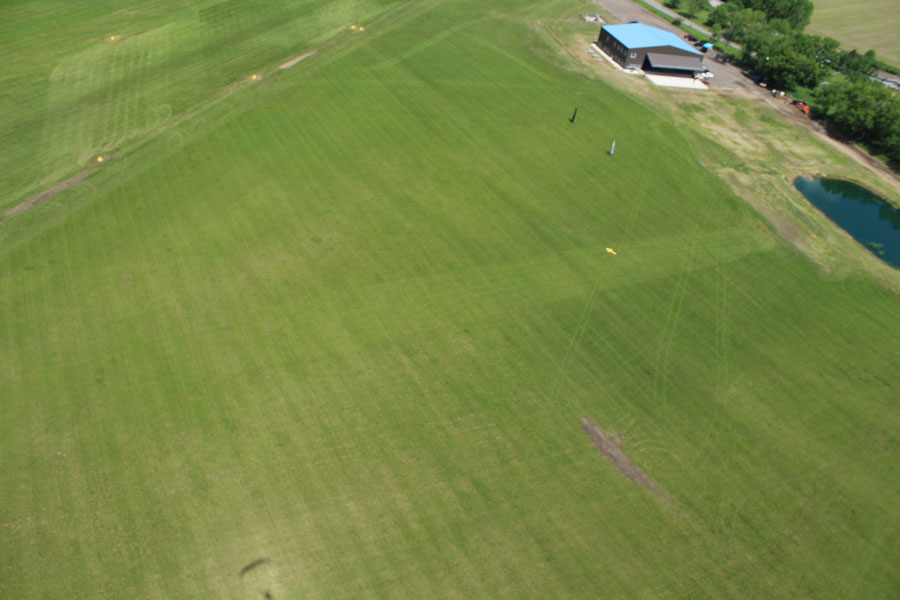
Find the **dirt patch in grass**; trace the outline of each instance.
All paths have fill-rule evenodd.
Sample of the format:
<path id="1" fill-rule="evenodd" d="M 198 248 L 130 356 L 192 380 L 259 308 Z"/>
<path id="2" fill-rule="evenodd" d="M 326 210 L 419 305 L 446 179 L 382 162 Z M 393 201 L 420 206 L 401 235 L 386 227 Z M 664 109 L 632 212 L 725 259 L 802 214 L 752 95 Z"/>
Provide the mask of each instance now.
<path id="1" fill-rule="evenodd" d="M 651 479 L 627 457 L 621 448 L 624 438 L 623 434 L 616 434 L 603 431 L 598 425 L 586 417 L 580 420 L 583 428 L 602 455 L 612 463 L 622 475 L 642 486 L 653 491 L 659 491 L 658 485 Z"/>
<path id="2" fill-rule="evenodd" d="M 280 65 L 279 69 L 283 70 L 291 67 L 315 54 L 317 50 L 313 50 L 300 55 L 289 61 Z"/>
<path id="3" fill-rule="evenodd" d="M 14 217 L 26 211 L 31 209 L 57 194 L 73 187 L 95 172 L 97 168 L 91 168 L 82 171 L 73 176 L 34 196 L 13 208 L 0 219 L 0 225 Z"/>

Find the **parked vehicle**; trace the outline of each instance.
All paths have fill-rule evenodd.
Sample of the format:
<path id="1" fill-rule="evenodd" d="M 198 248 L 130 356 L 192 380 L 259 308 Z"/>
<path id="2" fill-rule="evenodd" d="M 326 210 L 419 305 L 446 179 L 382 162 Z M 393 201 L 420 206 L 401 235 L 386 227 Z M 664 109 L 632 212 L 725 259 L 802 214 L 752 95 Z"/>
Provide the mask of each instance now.
<path id="1" fill-rule="evenodd" d="M 810 106 L 806 103 L 804 101 L 796 99 L 792 101 L 792 105 L 796 106 L 803 113 L 808 115 L 810 111 Z"/>

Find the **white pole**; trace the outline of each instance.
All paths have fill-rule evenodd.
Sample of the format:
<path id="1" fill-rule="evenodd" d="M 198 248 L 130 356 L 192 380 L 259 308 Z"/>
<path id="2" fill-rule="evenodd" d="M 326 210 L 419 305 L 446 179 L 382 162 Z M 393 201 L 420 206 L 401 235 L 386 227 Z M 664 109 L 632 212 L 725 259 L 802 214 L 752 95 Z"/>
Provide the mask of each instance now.
<path id="1" fill-rule="evenodd" d="M 614 154 L 616 142 L 614 141 L 613 140 L 612 145 L 609 154 L 612 155 Z"/>

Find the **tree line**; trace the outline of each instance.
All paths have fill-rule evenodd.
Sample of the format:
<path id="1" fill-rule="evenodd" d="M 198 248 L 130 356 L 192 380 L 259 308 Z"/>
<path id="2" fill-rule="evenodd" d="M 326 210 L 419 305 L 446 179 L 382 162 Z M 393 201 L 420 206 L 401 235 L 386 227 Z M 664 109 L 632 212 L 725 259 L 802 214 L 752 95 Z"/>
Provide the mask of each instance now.
<path id="1" fill-rule="evenodd" d="M 739 64 L 744 70 L 773 88 L 791 90 L 801 87 L 813 89 L 813 114 L 823 119 L 831 131 L 849 140 L 862 142 L 875 152 L 884 155 L 893 168 L 900 170 L 900 95 L 870 79 L 880 64 L 873 49 L 863 53 L 842 51 L 838 42 L 832 38 L 803 33 L 812 16 L 813 6 L 811 0 L 729 0 L 710 12 L 707 22 L 715 37 L 723 37 L 743 45 Z M 830 82 L 825 81 L 834 71 L 844 75 Z"/>
<path id="2" fill-rule="evenodd" d="M 846 78 L 827 85 L 819 86 L 814 92 L 817 114 L 821 117 L 832 132 L 850 140 L 862 142 L 876 153 L 884 155 L 890 165 L 896 170 L 900 170 L 900 95 L 868 79 L 860 78 Z"/>

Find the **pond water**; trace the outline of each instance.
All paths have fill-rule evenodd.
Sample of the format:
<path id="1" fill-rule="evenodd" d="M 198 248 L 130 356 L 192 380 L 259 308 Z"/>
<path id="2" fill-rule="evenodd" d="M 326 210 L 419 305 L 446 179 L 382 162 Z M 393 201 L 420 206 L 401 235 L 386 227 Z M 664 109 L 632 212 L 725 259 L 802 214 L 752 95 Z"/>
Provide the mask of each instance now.
<path id="1" fill-rule="evenodd" d="M 859 186 L 849 182 L 831 179 L 801 177 L 794 180 L 794 185 L 808 200 L 828 217 L 874 254 L 895 268 L 900 268 L 900 211 L 878 196 Z"/>

